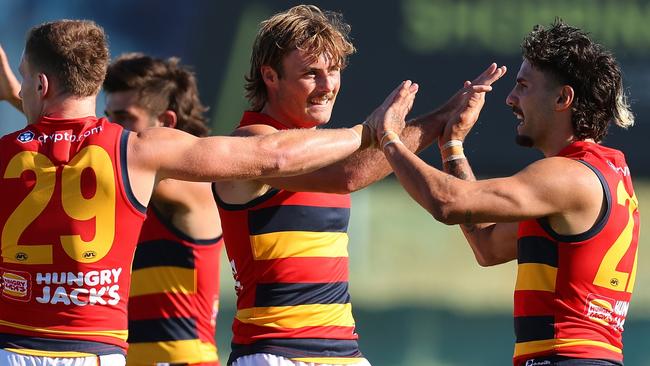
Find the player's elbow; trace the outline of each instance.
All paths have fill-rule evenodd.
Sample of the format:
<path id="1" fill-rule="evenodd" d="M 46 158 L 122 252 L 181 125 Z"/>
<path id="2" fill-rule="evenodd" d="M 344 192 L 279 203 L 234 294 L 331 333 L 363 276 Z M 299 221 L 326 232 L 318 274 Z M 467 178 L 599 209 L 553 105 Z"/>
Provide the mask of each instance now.
<path id="1" fill-rule="evenodd" d="M 462 223 L 462 212 L 456 200 L 452 198 L 447 199 L 443 199 L 429 200 L 429 205 L 428 210 L 436 220 L 440 222 L 448 225 L 452 225 Z"/>
<path id="2" fill-rule="evenodd" d="M 503 263 L 497 257 L 491 253 L 477 252 L 475 252 L 475 258 L 478 264 L 482 267 L 489 267 Z"/>

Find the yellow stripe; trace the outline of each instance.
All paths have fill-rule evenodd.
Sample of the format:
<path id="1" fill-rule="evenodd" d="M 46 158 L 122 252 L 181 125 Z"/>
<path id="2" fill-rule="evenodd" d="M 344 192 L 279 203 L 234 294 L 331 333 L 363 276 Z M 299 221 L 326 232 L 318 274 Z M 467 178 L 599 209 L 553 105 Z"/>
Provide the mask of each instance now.
<path id="1" fill-rule="evenodd" d="M 130 296 L 137 296 L 161 293 L 173 293 L 192 294 L 196 293 L 196 271 L 193 269 L 165 266 L 140 269 L 133 271 Z"/>
<path id="2" fill-rule="evenodd" d="M 557 274 L 557 268 L 545 264 L 531 263 L 518 264 L 518 272 L 515 290 L 532 290 L 554 292 Z"/>
<path id="3" fill-rule="evenodd" d="M 117 338 L 123 341 L 126 341 L 128 337 L 128 330 L 111 330 L 79 331 L 71 331 L 59 330 L 48 328 L 43 328 L 33 327 L 25 325 L 14 323 L 2 320 L 0 320 L 0 325 L 19 329 L 32 331 L 40 333 L 55 334 L 79 335 L 94 336 L 103 336 Z"/>
<path id="4" fill-rule="evenodd" d="M 259 326 L 287 328 L 291 329 L 312 326 L 344 326 L 351 327 L 355 325 L 351 310 L 351 304 L 347 304 L 335 304 L 321 305 L 323 304 L 271 307 L 262 307 L 243 309 L 237 311 L 236 318 L 243 323 L 253 324 Z"/>
<path id="5" fill-rule="evenodd" d="M 291 231 L 292 232 L 277 232 L 250 236 L 252 251 L 255 260 L 264 260 L 293 257 L 348 257 L 347 247 L 348 239 L 347 233 L 317 232 L 313 232 Z"/>
<path id="6" fill-rule="evenodd" d="M 528 342 L 516 343 L 514 355 L 516 357 L 529 354 L 569 347 L 588 346 L 600 347 L 618 353 L 622 353 L 622 350 L 610 344 L 604 342 L 582 339 L 548 339 L 550 340 L 532 341 Z"/>
<path id="7" fill-rule="evenodd" d="M 28 349 L 3 348 L 7 351 L 19 354 L 31 356 L 46 357 L 63 357 L 67 358 L 80 357 L 96 357 L 96 355 L 94 354 L 80 352 L 64 351 L 59 352 L 55 351 L 51 351 Z"/>
<path id="8" fill-rule="evenodd" d="M 127 366 L 152 365 L 158 363 L 191 363 L 213 362 L 218 361 L 217 349 L 213 344 L 202 342 L 198 339 L 186 340 L 158 342 L 130 343 L 127 358 Z"/>
<path id="9" fill-rule="evenodd" d="M 338 365 L 346 365 L 359 363 L 365 360 L 364 358 L 343 358 L 327 357 L 322 358 L 291 358 L 292 361 L 300 362 L 315 363 Z"/>

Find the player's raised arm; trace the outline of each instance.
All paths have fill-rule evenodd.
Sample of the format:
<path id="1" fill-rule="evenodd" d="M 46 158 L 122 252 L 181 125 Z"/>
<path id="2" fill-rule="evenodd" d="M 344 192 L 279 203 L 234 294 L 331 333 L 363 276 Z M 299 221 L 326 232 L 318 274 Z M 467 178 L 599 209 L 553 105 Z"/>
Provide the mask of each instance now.
<path id="1" fill-rule="evenodd" d="M 0 100 L 5 100 L 8 102 L 21 112 L 22 112 L 22 102 L 19 95 L 20 89 L 20 84 L 14 74 L 9 63 L 8 58 L 1 44 L 0 46 Z"/>

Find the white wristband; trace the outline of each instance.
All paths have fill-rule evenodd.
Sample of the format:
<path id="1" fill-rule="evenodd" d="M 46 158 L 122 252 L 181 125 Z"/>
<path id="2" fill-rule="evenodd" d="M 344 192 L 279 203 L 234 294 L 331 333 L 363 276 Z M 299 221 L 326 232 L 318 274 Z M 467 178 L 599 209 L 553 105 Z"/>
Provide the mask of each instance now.
<path id="1" fill-rule="evenodd" d="M 466 156 L 463 154 L 453 154 L 455 155 L 451 155 L 443 159 L 443 163 L 445 163 L 456 160 L 465 159 L 466 159 Z"/>
<path id="2" fill-rule="evenodd" d="M 395 140 L 390 140 L 383 144 L 382 146 L 382 150 L 386 148 L 388 145 L 393 144 L 400 144 L 404 145 L 402 141 L 398 139 L 393 139 Z"/>
<path id="3" fill-rule="evenodd" d="M 445 150 L 451 147 L 456 146 L 461 146 L 463 145 L 463 141 L 459 140 L 451 140 L 442 145 L 441 150 Z"/>

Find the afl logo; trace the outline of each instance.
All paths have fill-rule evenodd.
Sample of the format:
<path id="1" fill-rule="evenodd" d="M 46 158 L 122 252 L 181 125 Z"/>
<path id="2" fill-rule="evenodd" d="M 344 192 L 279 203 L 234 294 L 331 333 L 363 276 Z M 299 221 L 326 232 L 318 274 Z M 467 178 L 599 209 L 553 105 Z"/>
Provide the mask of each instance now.
<path id="1" fill-rule="evenodd" d="M 34 139 L 35 135 L 32 131 L 25 131 L 18 135 L 17 140 L 21 142 L 22 143 L 26 143 L 31 141 Z"/>
<path id="2" fill-rule="evenodd" d="M 94 251 L 87 251 L 83 253 L 82 256 L 85 259 L 91 259 L 95 257 L 96 257 L 97 253 Z"/>
<path id="3" fill-rule="evenodd" d="M 28 259 L 28 255 L 26 253 L 22 252 L 17 252 L 15 256 L 15 259 L 19 261 L 24 261 Z"/>

